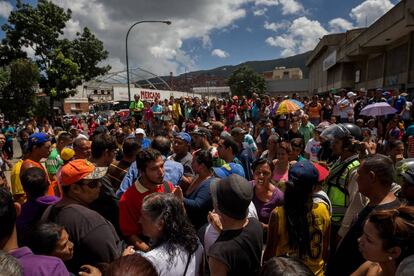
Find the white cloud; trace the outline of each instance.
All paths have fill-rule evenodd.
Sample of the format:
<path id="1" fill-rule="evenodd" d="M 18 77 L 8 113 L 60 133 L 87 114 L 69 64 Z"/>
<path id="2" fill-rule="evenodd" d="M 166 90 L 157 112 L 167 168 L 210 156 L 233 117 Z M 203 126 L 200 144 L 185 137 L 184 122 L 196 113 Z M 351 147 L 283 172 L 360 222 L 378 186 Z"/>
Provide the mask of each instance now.
<path id="1" fill-rule="evenodd" d="M 280 3 L 282 7 L 282 14 L 285 15 L 292 14 L 296 14 L 303 13 L 305 10 L 302 4 L 295 0 L 279 0 Z"/>
<path id="2" fill-rule="evenodd" d="M 35 45 L 27 47 L 22 45 L 21 50 L 27 54 L 27 57 L 33 60 L 35 60 L 36 56 L 35 58 L 35 50 L 37 46 L 36 45 L 38 44 L 35 44 Z"/>
<path id="3" fill-rule="evenodd" d="M 10 14 L 13 9 L 13 8 L 12 4 L 6 1 L 0 1 L 0 18 L 2 17 L 6 19 L 8 18 Z"/>
<path id="4" fill-rule="evenodd" d="M 279 5 L 280 1 L 281 0 L 256 0 L 255 3 L 258 6 L 275 6 Z"/>
<path id="5" fill-rule="evenodd" d="M 246 31 L 250 33 L 254 32 L 252 31 L 254 30 L 250 27 L 246 27 Z"/>
<path id="6" fill-rule="evenodd" d="M 301 17 L 296 19 L 295 19 L 289 27 L 285 34 L 279 35 L 281 36 L 270 37 L 266 39 L 266 43 L 272 46 L 282 48 L 281 56 L 285 57 L 290 55 L 302 53 L 313 49 L 321 38 L 329 32 L 316 20 L 310 20 L 306 17 Z"/>
<path id="7" fill-rule="evenodd" d="M 65 9 L 72 9 L 72 19 L 67 25 L 65 36 L 70 37 L 85 26 L 89 27 L 104 44 L 109 53 L 108 63 L 117 69 L 125 68 L 125 38 L 128 28 L 135 22 L 141 20 L 171 20 L 173 24 L 169 26 L 162 24 L 147 23 L 137 25 L 131 30 L 128 41 L 129 64 L 131 68 L 138 67 L 144 68 L 159 75 L 165 75 L 172 71 L 175 74 L 182 73 L 185 67 L 187 71 L 196 69 L 197 53 L 183 50 L 182 46 L 185 41 L 191 39 L 199 40 L 201 45 L 207 49 L 213 49 L 213 43 L 210 36 L 214 31 L 226 29 L 232 30 L 238 26 L 236 21 L 246 16 L 246 4 L 256 0 L 205 0 L 201 1 L 185 0 L 175 0 L 173 5 L 167 0 L 150 1 L 143 0 L 51 0 Z"/>
<path id="8" fill-rule="evenodd" d="M 370 25 L 383 15 L 395 5 L 389 0 L 367 0 L 362 3 L 356 7 L 352 9 L 350 13 L 350 17 L 355 20 L 358 27 L 364 27 Z"/>
<path id="9" fill-rule="evenodd" d="M 271 22 L 265 21 L 264 26 L 265 29 L 275 31 L 275 32 L 281 29 L 287 28 L 288 27 L 287 22 L 279 22 L 281 23 Z"/>
<path id="10" fill-rule="evenodd" d="M 346 31 L 354 28 L 353 24 L 345 19 L 341 18 L 336 18 L 329 21 L 330 31 L 332 33 L 338 33 Z"/>
<path id="11" fill-rule="evenodd" d="M 253 14 L 256 16 L 261 16 L 265 15 L 265 13 L 269 10 L 266 8 L 260 8 L 262 9 L 257 9 L 253 11 Z"/>
<path id="12" fill-rule="evenodd" d="M 296 14 L 303 13 L 305 10 L 302 4 L 296 0 L 256 0 L 255 3 L 256 6 L 281 6 L 282 12 L 283 15 Z"/>
<path id="13" fill-rule="evenodd" d="M 225 51 L 220 49 L 214 49 L 211 53 L 212 56 L 215 56 L 221 58 L 226 58 L 230 55 Z"/>

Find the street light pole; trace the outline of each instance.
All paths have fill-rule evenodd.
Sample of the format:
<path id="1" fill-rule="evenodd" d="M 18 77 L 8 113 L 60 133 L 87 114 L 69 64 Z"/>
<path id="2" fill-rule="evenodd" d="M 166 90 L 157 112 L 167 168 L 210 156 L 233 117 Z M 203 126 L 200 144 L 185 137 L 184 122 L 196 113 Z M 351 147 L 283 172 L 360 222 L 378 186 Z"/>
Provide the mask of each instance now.
<path id="1" fill-rule="evenodd" d="M 161 23 L 169 25 L 171 24 L 171 21 L 166 21 L 150 20 L 147 20 L 143 21 L 138 21 L 131 25 L 127 32 L 125 42 L 126 57 L 127 77 L 128 96 L 128 100 L 130 104 L 131 100 L 130 85 L 129 72 L 129 68 L 128 49 L 128 40 L 129 34 L 132 28 L 137 25 L 143 23 Z"/>

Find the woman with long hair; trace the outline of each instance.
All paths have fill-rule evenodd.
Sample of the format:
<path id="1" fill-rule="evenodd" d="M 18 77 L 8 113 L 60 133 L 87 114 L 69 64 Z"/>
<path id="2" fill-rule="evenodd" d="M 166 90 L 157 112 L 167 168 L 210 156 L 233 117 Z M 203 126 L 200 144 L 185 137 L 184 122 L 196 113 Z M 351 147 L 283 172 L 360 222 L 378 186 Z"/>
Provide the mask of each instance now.
<path id="1" fill-rule="evenodd" d="M 159 275 L 198 275 L 200 271 L 203 258 L 203 249 L 198 240 L 195 230 L 187 218 L 183 204 L 177 197 L 172 194 L 160 193 L 154 193 L 145 197 L 143 202 L 140 222 L 142 226 L 143 234 L 151 239 L 151 246 L 152 250 L 142 255 L 149 259 L 155 266 Z"/>
<path id="2" fill-rule="evenodd" d="M 358 268 L 351 276 L 368 275 L 395 275 L 398 266 L 403 259 L 410 255 L 414 255 L 414 207 L 403 206 L 396 209 L 390 210 L 377 211 L 371 214 L 365 223 L 363 235 L 359 238 L 359 249 L 363 256 L 367 261 Z"/>
<path id="3" fill-rule="evenodd" d="M 202 226 L 207 223 L 207 216 L 209 212 L 213 210 L 212 200 L 210 190 L 210 184 L 214 178 L 212 173 L 213 161 L 211 153 L 207 150 L 200 150 L 193 153 L 192 167 L 195 174 L 197 175 L 184 194 L 179 186 L 174 190 L 174 194 L 178 196 L 178 198 L 182 199 L 189 219 L 196 229 L 198 229 Z"/>
<path id="4" fill-rule="evenodd" d="M 324 267 L 328 249 L 330 226 L 330 216 L 328 208 L 324 203 L 312 203 L 312 194 L 314 187 L 318 182 L 319 174 L 317 170 L 309 160 L 296 162 L 289 170 L 289 180 L 286 184 L 286 190 L 284 196 L 284 205 L 273 210 L 269 220 L 267 244 L 263 259 L 267 260 L 274 256 L 286 256 L 299 258 L 310 268 L 315 275 L 324 275 Z"/>

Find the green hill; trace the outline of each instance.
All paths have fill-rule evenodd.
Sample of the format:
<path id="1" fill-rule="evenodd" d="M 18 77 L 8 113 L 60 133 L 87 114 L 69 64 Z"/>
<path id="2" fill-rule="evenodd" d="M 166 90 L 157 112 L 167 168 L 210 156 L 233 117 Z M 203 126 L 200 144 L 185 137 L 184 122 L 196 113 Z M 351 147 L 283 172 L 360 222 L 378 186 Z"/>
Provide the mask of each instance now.
<path id="1" fill-rule="evenodd" d="M 306 61 L 310 56 L 312 51 L 310 51 L 305 53 L 285 58 L 281 58 L 277 59 L 260 61 L 249 61 L 236 65 L 229 65 L 223 66 L 208 70 L 201 70 L 188 73 L 192 75 L 206 74 L 210 75 L 223 77 L 227 78 L 233 71 L 241 67 L 246 66 L 251 68 L 258 73 L 262 73 L 266 71 L 270 71 L 277 67 L 284 67 L 289 68 L 298 67 L 302 69 L 304 78 L 308 78 L 309 72 L 309 68 L 306 67 Z"/>

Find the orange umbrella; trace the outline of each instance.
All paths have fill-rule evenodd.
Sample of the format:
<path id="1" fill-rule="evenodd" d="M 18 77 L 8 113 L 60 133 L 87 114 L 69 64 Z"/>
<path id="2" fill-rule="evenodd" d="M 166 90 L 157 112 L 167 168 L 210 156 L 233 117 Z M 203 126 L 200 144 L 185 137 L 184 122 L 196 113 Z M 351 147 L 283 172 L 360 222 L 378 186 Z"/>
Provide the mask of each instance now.
<path id="1" fill-rule="evenodd" d="M 295 112 L 296 111 L 301 109 L 301 107 L 292 101 L 290 100 L 285 100 L 280 103 L 276 112 L 276 115 L 286 114 Z"/>

